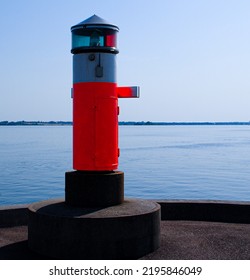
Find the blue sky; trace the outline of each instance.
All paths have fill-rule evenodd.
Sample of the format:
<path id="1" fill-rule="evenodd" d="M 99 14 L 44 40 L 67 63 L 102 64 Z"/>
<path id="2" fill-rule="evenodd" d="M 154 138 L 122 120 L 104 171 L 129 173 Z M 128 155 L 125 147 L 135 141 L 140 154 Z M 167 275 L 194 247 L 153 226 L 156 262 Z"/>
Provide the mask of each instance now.
<path id="1" fill-rule="evenodd" d="M 70 97 L 70 90 L 72 82 L 72 71 L 71 36 L 70 27 L 95 14 L 119 26 L 118 41 L 118 85 L 140 85 L 142 96 L 138 99 L 119 100 L 121 121 L 250 121 L 250 0 L 156 0 L 152 1 L 132 0 L 118 1 L 56 0 L 30 1 L 1 0 L 0 7 L 1 40 L 0 51 L 0 71 L 1 75 L 0 92 L 0 120 L 72 120 L 72 101 Z"/>

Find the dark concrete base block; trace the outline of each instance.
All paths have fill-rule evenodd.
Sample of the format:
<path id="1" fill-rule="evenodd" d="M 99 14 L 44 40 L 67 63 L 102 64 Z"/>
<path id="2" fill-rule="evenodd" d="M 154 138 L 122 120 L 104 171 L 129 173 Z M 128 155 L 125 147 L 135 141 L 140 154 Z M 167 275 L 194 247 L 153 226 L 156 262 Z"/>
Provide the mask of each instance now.
<path id="1" fill-rule="evenodd" d="M 65 173 L 65 200 L 66 204 L 73 206 L 82 207 L 101 207 L 115 205 L 122 203 L 124 200 L 124 173 L 120 171 L 106 171 L 101 172 L 77 171 L 70 171 Z"/>
<path id="2" fill-rule="evenodd" d="M 30 249 L 51 259 L 136 259 L 156 250 L 160 244 L 160 205 L 152 201 L 125 199 L 124 203 L 114 206 L 103 208 L 77 208 L 69 206 L 62 200 L 50 200 L 32 204 L 29 208 L 28 241 Z"/>

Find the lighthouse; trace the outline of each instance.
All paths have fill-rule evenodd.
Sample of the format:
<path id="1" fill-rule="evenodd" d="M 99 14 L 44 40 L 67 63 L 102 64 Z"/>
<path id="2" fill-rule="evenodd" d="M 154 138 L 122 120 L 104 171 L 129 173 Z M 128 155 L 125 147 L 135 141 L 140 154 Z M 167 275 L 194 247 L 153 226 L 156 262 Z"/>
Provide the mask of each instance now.
<path id="1" fill-rule="evenodd" d="M 118 170 L 119 147 L 118 142 L 118 117 L 119 113 L 118 98 L 139 98 L 139 86 L 118 86 L 116 76 L 116 57 L 118 53 L 117 40 L 118 27 L 97 16 L 93 16 L 71 27 L 73 63 L 73 84 L 71 94 L 73 101 L 73 170 L 65 172 L 65 198 L 47 200 L 35 203 L 29 206 L 28 243 L 30 249 L 42 255 L 56 259 L 97 259 L 137 259 L 157 249 L 160 245 L 160 205 L 153 201 L 142 200 L 124 197 L 124 172 Z"/>
<path id="2" fill-rule="evenodd" d="M 73 107 L 73 167 L 75 170 L 90 171 L 112 171 L 118 169 L 118 158 L 120 154 L 118 144 L 118 118 L 119 112 L 118 97 L 139 97 L 139 87 L 117 87 L 116 61 L 116 57 L 119 52 L 117 46 L 117 34 L 120 28 L 95 15 L 94 15 L 76 25 L 72 26 L 71 30 L 72 34 L 72 47 L 71 52 L 73 55 L 73 85 L 72 89 Z"/>

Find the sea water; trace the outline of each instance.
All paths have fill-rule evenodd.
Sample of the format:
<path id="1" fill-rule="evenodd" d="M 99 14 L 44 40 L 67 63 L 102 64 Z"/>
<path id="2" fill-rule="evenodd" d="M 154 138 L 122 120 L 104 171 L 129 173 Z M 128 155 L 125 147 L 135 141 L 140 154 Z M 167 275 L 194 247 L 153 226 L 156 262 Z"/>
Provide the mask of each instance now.
<path id="1" fill-rule="evenodd" d="M 119 160 L 119 169 L 125 172 L 125 196 L 152 199 L 186 199 L 250 201 L 250 126 L 246 125 L 181 125 L 159 126 L 135 126 L 119 126 L 119 145 L 121 153 Z M 64 175 L 66 171 L 72 170 L 72 126 L 0 126 L 0 205 L 21 204 L 64 196 Z"/>

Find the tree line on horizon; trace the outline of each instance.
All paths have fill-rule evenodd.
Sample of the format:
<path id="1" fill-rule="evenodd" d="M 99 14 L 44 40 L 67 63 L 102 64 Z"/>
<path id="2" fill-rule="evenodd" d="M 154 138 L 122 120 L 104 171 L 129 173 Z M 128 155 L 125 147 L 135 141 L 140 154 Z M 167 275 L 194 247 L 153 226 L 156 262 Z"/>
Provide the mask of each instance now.
<path id="1" fill-rule="evenodd" d="M 141 121 L 123 121 L 119 122 L 119 125 L 250 125 L 250 121 L 246 122 L 161 122 Z M 30 126 L 41 125 L 39 126 L 52 125 L 71 125 L 74 123 L 71 121 L 27 121 L 21 120 L 23 121 L 0 121 L 0 126 L 19 126 L 23 125 Z"/>

